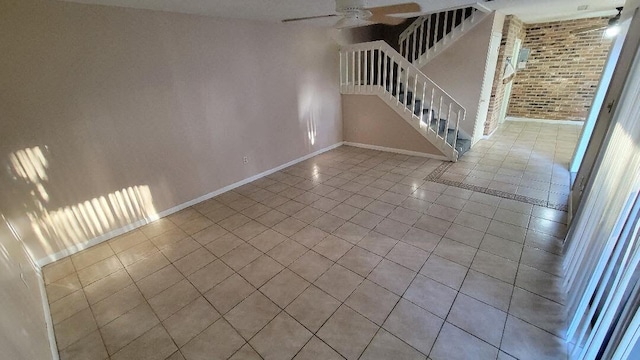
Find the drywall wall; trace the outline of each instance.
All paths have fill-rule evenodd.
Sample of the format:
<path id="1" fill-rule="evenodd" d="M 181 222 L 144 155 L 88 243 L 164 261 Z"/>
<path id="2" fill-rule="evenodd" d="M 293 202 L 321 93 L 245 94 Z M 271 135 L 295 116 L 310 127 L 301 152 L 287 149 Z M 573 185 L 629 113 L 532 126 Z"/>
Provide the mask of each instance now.
<path id="1" fill-rule="evenodd" d="M 292 160 L 342 141 L 341 109 L 338 82 L 338 47 L 326 30 L 285 25 L 52 1 L 5 1 L 0 4 L 0 140 L 0 157 L 4 171 L 0 179 L 0 210 L 16 228 L 37 260 L 93 237 L 183 203 Z"/>
<path id="2" fill-rule="evenodd" d="M 425 74 L 440 86 L 466 109 L 466 120 L 460 124 L 460 129 L 469 136 L 473 136 L 484 79 L 487 66 L 488 50 L 492 32 L 500 32 L 504 16 L 494 13 L 488 15 L 470 31 L 465 34 L 425 65 L 421 70 Z"/>
<path id="3" fill-rule="evenodd" d="M 509 116 L 541 119 L 562 120 L 585 120 L 591 106 L 612 41 L 603 36 L 603 30 L 578 33 L 583 29 L 605 27 L 609 19 L 605 18 L 592 18 L 535 24 L 526 24 L 526 34 L 522 47 L 532 50 L 525 69 L 519 70 L 514 80 L 508 111 Z"/>
<path id="4" fill-rule="evenodd" d="M 440 151 L 418 132 L 381 99 L 375 95 L 342 95 L 343 123 L 344 141 L 424 153 L 444 157 L 444 154 Z"/>
<path id="5" fill-rule="evenodd" d="M 39 273 L 20 241 L 10 229 L 4 218 L 0 216 L 0 282 L 2 286 L 0 293 L 0 341 L 1 358 L 15 360 L 52 359 L 51 345 L 49 341 L 42 300 Z"/>

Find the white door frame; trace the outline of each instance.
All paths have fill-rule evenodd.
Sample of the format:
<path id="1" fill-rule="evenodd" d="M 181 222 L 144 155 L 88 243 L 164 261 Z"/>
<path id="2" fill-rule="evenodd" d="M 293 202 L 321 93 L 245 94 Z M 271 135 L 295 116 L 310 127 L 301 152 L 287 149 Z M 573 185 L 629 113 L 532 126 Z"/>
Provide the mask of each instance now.
<path id="1" fill-rule="evenodd" d="M 505 121 L 510 100 L 511 92 L 514 79 L 511 79 L 505 86 L 502 99 L 501 107 L 499 115 L 499 124 L 501 124 Z M 522 39 L 516 38 L 514 44 L 513 52 L 511 58 L 511 63 L 514 68 L 514 71 L 517 71 L 517 61 L 518 57 L 522 44 Z M 507 65 L 505 62 L 505 69 Z"/>

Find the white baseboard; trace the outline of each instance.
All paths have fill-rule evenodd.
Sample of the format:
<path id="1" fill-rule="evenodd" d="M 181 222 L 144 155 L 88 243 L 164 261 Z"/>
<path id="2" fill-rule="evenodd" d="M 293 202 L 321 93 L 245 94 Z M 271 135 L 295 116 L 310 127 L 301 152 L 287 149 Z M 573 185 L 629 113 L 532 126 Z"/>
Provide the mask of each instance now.
<path id="1" fill-rule="evenodd" d="M 445 161 L 449 161 L 449 159 L 442 155 L 438 155 L 406 150 L 386 147 L 374 145 L 360 143 L 348 142 L 344 141 L 343 144 L 348 146 L 352 146 L 362 148 L 374 150 L 383 151 L 401 154 L 413 156 L 423 157 L 435 159 Z"/>
<path id="2" fill-rule="evenodd" d="M 50 346 L 50 350 L 52 354 L 52 360 L 59 360 L 59 354 L 56 341 L 55 336 L 52 318 L 44 281 L 44 277 L 40 269 L 36 269 L 36 274 L 40 291 L 42 304 L 43 304 L 44 317 Z"/>
<path id="3" fill-rule="evenodd" d="M 165 210 L 147 218 L 135 222 L 93 238 L 82 243 L 71 246 L 56 253 L 40 259 L 36 263 L 40 268 L 48 264 L 71 255 L 87 248 L 98 244 L 147 224 L 160 218 L 164 217 L 221 194 L 276 172 L 343 145 L 343 141 L 332 145 L 268 170 L 229 185 L 194 199 Z"/>
<path id="4" fill-rule="evenodd" d="M 513 117 L 509 116 L 505 118 L 505 121 L 520 122 L 528 122 L 543 123 L 561 125 L 569 125 L 582 126 L 584 123 L 584 121 L 576 120 L 561 120 L 539 119 L 535 118 Z"/>

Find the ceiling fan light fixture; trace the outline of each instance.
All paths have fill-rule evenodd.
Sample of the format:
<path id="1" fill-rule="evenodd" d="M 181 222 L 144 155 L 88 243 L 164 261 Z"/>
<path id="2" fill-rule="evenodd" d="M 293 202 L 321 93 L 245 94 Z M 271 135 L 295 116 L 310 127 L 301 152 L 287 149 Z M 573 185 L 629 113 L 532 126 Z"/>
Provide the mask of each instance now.
<path id="1" fill-rule="evenodd" d="M 607 27 L 605 31 L 604 32 L 604 37 L 608 38 L 612 38 L 618 35 L 620 31 L 620 26 L 616 24 L 615 24 L 612 26 Z"/>

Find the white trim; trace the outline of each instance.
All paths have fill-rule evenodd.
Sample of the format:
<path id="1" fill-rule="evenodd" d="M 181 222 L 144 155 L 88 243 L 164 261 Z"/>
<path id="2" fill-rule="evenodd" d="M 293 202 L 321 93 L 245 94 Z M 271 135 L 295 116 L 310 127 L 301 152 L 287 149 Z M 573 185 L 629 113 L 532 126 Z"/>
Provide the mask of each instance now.
<path id="1" fill-rule="evenodd" d="M 56 253 L 40 259 L 37 261 L 37 265 L 41 267 L 90 247 L 127 232 L 147 224 L 150 222 L 169 215 L 201 202 L 209 199 L 231 190 L 288 167 L 343 145 L 343 142 L 339 142 L 332 145 L 268 170 L 244 179 L 194 199 L 165 210 L 153 215 L 148 218 L 137 221 L 88 240 L 82 243 L 71 246 Z"/>
<path id="2" fill-rule="evenodd" d="M 39 268 L 36 268 L 35 270 L 38 283 L 40 291 L 43 308 L 45 322 L 47 330 L 49 340 L 50 350 L 52 354 L 52 360 L 59 360 L 59 354 L 56 341 L 51 313 L 45 286 L 43 274 Z"/>
<path id="3" fill-rule="evenodd" d="M 381 151 L 396 153 L 406 155 L 422 157 L 445 161 L 450 161 L 446 156 L 413 151 L 401 149 L 384 147 L 382 146 L 373 145 L 361 143 L 347 142 L 346 141 L 342 144 L 349 146 Z"/>
<path id="4" fill-rule="evenodd" d="M 541 119 L 535 118 L 515 117 L 507 116 L 504 121 L 521 122 L 525 122 L 544 123 L 560 125 L 570 125 L 583 126 L 585 121 L 579 120 L 559 120 Z"/>

